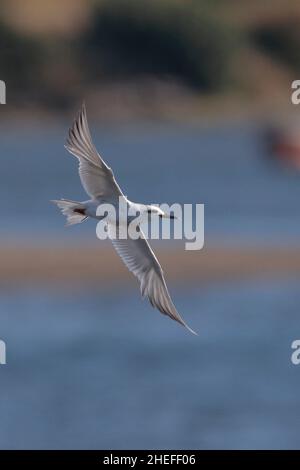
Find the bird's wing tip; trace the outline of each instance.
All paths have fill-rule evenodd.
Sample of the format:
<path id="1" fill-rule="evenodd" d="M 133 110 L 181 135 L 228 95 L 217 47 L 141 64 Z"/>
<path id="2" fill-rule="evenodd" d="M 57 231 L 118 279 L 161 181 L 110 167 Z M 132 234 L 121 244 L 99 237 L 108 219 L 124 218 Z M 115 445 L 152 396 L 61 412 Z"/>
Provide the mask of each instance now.
<path id="1" fill-rule="evenodd" d="M 79 110 L 77 115 L 75 119 L 75 120 L 82 119 L 82 118 L 86 119 L 87 114 L 86 109 L 86 105 L 85 100 L 83 100 L 81 106 L 80 110 Z"/>
<path id="2" fill-rule="evenodd" d="M 198 336 L 200 335 L 186 324 L 184 325 L 188 330 L 189 332 L 196 336 Z"/>

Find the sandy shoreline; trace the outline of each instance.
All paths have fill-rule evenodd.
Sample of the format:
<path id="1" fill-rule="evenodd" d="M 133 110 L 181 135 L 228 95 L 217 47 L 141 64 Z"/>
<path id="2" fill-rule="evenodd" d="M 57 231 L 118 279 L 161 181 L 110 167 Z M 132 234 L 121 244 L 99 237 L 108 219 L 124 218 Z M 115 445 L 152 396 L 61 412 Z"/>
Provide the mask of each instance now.
<path id="1" fill-rule="evenodd" d="M 90 245 L 84 248 L 81 244 L 69 247 L 57 244 L 48 247 L 43 247 L 4 245 L 0 246 L 0 287 L 12 287 L 45 284 L 79 286 L 107 286 L 112 283 L 132 283 L 132 276 L 127 271 L 112 248 L 108 245 L 100 248 L 96 245 Z M 165 250 L 160 248 L 155 250 L 163 267 L 168 280 L 183 283 L 187 281 L 197 284 L 198 282 L 229 281 L 261 277 L 273 277 L 300 276 L 300 251 L 295 248 L 276 249 L 272 248 L 228 248 L 212 247 L 196 252 L 186 251 L 173 248 Z"/>

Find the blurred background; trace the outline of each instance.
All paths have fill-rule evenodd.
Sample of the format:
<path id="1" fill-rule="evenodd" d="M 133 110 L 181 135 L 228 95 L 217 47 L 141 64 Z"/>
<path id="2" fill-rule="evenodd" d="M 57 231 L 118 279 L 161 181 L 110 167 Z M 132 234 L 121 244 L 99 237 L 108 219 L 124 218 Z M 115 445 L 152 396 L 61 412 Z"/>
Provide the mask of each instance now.
<path id="1" fill-rule="evenodd" d="M 242 2 L 238 0 L 43 0 L 2 0 L 0 10 L 0 79 L 7 83 L 7 105 L 0 105 L 0 201 L 0 337 L 7 344 L 7 365 L 0 367 L 0 449 L 89 449 L 184 449 L 299 448 L 300 368 L 291 364 L 291 341 L 300 338 L 300 254 L 299 250 L 300 152 L 300 109 L 291 103 L 291 82 L 300 78 L 300 6 L 297 0 L 282 0 Z M 151 242 L 163 266 L 173 300 L 189 325 L 200 333 L 196 338 L 140 300 L 137 282 L 123 265 L 108 243 L 97 241 L 93 221 L 66 230 L 64 219 L 48 200 L 64 197 L 76 200 L 86 199 L 78 178 L 77 163 L 63 148 L 67 130 L 84 99 L 86 103 L 90 125 L 96 146 L 113 170 L 125 194 L 132 200 L 150 203 L 205 203 L 205 248 L 197 252 L 184 251 L 184 241 Z"/>

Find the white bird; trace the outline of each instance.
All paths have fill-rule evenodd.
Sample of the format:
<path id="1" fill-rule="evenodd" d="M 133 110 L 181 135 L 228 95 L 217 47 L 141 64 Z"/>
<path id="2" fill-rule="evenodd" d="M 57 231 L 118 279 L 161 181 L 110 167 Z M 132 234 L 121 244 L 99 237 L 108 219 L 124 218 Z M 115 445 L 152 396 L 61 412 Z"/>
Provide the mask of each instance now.
<path id="1" fill-rule="evenodd" d="M 65 148 L 79 160 L 79 174 L 83 187 L 91 199 L 83 202 L 79 202 L 63 199 L 53 201 L 67 218 L 67 225 L 81 223 L 89 217 L 100 220 L 96 214 L 98 206 L 103 203 L 111 203 L 117 208 L 121 197 L 126 205 L 148 216 L 152 214 L 162 217 L 175 218 L 153 205 L 136 204 L 130 201 L 124 195 L 116 181 L 112 170 L 107 165 L 97 151 L 92 141 L 87 120 L 85 105 L 83 105 L 70 129 Z M 160 312 L 177 321 L 191 332 L 197 334 L 186 324 L 177 311 L 171 299 L 164 277 L 163 271 L 155 255 L 145 237 L 140 228 L 140 239 L 118 239 L 118 237 L 109 237 L 115 249 L 129 270 L 138 278 L 142 296 L 148 298 L 152 306 L 157 308 Z M 108 235 L 113 231 L 112 223 L 108 223 Z"/>

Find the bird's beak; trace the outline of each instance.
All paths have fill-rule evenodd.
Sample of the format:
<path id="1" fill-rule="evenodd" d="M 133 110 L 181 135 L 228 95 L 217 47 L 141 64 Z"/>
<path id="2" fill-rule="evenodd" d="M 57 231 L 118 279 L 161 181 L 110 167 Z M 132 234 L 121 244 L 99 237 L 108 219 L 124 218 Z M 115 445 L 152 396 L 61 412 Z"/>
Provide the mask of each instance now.
<path id="1" fill-rule="evenodd" d="M 161 219 L 162 218 L 173 219 L 178 219 L 178 217 L 177 217 L 173 214 L 164 213 L 159 215 Z"/>

